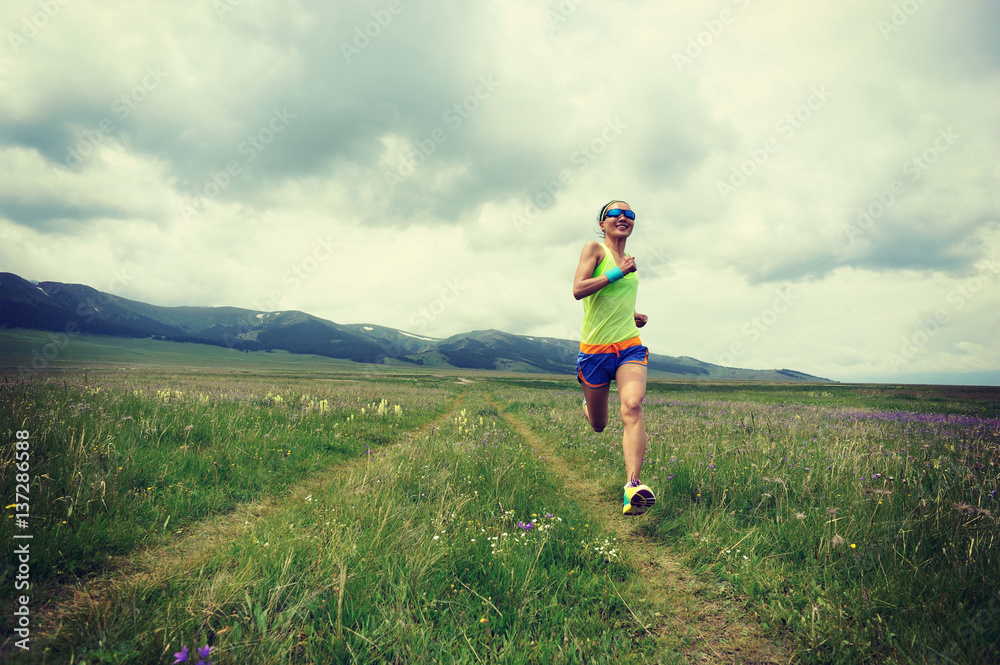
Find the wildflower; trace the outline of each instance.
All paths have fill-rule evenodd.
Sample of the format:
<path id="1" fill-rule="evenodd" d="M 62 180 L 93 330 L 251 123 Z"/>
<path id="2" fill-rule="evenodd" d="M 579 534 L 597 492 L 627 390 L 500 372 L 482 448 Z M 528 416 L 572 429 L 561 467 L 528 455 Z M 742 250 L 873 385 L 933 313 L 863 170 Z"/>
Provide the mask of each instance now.
<path id="1" fill-rule="evenodd" d="M 185 644 L 181 651 L 174 654 L 176 659 L 173 664 L 184 662 L 187 662 L 189 649 Z"/>
<path id="2" fill-rule="evenodd" d="M 198 653 L 201 659 L 196 665 L 210 665 L 208 661 L 211 652 L 214 648 L 207 644 L 198 649 Z"/>
<path id="3" fill-rule="evenodd" d="M 835 516 L 837 513 L 839 509 L 835 507 L 828 507 L 826 510 L 827 514 L 831 516 Z"/>
<path id="4" fill-rule="evenodd" d="M 845 540 L 839 535 L 835 535 L 831 542 L 831 546 L 834 548 L 837 548 L 845 543 Z"/>
<path id="5" fill-rule="evenodd" d="M 853 549 L 857 548 L 855 543 L 851 543 L 850 546 Z"/>
<path id="6" fill-rule="evenodd" d="M 796 519 L 801 520 L 803 520 L 806 516 L 804 513 L 800 512 L 796 512 L 795 515 Z"/>

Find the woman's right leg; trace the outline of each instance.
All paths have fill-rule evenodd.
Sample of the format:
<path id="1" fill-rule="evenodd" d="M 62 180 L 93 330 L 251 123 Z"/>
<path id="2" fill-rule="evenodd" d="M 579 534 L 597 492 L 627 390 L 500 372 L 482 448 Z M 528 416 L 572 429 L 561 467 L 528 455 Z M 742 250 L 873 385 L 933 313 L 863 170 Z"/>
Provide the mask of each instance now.
<path id="1" fill-rule="evenodd" d="M 608 419 L 608 405 L 610 389 L 610 383 L 596 388 L 581 384 L 583 389 L 585 400 L 583 407 L 584 414 L 592 428 L 596 432 L 603 432 L 607 425 Z"/>

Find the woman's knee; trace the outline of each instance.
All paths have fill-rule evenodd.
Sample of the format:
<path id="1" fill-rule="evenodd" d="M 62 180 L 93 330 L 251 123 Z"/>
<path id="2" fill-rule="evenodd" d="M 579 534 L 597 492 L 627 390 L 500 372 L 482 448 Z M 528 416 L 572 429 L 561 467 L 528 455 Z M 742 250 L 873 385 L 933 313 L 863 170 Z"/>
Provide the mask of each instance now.
<path id="1" fill-rule="evenodd" d="M 624 420 L 632 420 L 640 418 L 642 415 L 642 397 L 637 398 L 623 398 L 621 401 L 621 405 L 620 409 L 621 415 Z"/>

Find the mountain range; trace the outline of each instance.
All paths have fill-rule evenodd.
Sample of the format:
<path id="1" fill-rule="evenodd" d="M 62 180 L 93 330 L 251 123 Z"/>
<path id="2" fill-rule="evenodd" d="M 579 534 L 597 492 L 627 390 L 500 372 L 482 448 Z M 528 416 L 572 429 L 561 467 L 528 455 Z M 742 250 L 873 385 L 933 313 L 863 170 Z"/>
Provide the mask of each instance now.
<path id="1" fill-rule="evenodd" d="M 469 332 L 442 339 L 423 336 L 383 326 L 363 324 L 340 324 L 299 311 L 258 311 L 233 307 L 158 306 L 123 298 L 84 285 L 55 282 L 31 282 L 13 274 L 0 272 L 0 327 L 37 329 L 72 334 L 81 333 L 215 345 L 243 352 L 282 350 L 367 363 L 404 363 L 419 366 L 561 374 L 574 374 L 579 342 L 555 338 L 515 335 L 491 329 Z M 789 369 L 757 370 L 723 367 L 691 358 L 650 354 L 648 364 L 651 377 L 667 378 L 826 382 L 830 381 Z"/>

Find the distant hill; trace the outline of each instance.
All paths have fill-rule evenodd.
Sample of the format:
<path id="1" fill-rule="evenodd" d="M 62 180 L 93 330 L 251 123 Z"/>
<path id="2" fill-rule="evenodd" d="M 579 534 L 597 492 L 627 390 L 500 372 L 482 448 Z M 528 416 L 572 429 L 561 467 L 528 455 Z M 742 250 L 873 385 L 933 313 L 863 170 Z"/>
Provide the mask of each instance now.
<path id="1" fill-rule="evenodd" d="M 382 326 L 362 324 L 339 324 L 298 311 L 259 311 L 230 307 L 163 307 L 122 298 L 83 285 L 54 282 L 33 283 L 11 273 L 0 273 L 0 327 L 44 330 L 72 334 L 83 333 L 132 338 L 152 338 L 167 341 L 206 344 L 242 351 L 286 351 L 368 363 L 407 363 L 419 366 L 561 374 L 574 374 L 579 342 L 563 339 L 515 335 L 495 330 L 472 331 L 443 339 L 432 338 Z M 787 369 L 757 370 L 724 367 L 689 358 L 651 354 L 649 360 L 650 376 L 664 378 L 829 382 L 822 378 Z"/>

